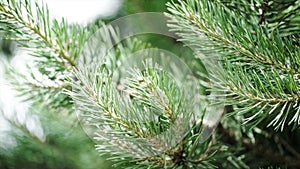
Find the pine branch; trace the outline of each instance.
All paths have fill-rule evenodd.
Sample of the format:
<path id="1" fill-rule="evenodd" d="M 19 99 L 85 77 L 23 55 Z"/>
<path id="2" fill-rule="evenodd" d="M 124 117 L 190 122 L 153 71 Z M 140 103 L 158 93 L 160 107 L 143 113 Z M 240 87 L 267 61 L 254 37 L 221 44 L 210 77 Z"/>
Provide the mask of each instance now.
<path id="1" fill-rule="evenodd" d="M 1 28 L 1 30 L 13 32 L 15 37 L 10 37 L 10 39 L 16 40 L 22 47 L 26 47 L 30 49 L 34 47 L 37 49 L 42 48 L 49 48 L 42 51 L 36 51 L 38 52 L 49 51 L 45 53 L 53 52 L 65 61 L 63 61 L 74 67 L 74 63 L 71 57 L 72 56 L 68 56 L 67 51 L 62 51 L 62 47 L 58 42 L 62 40 L 61 38 L 62 36 L 53 37 L 55 33 L 60 33 L 68 30 L 55 30 L 55 26 L 58 28 L 58 23 L 54 26 L 54 31 L 51 27 L 51 22 L 49 18 L 49 13 L 48 9 L 45 4 L 40 7 L 36 1 L 35 5 L 36 9 L 36 13 L 33 12 L 33 8 L 31 5 L 31 1 L 26 0 L 24 1 L 6 0 L 8 1 L 1 2 L 0 6 L 1 16 L 1 20 L 0 20 L 3 25 Z M 62 26 L 65 26 L 63 22 Z M 61 27 L 65 29 L 67 27 Z"/>
<path id="2" fill-rule="evenodd" d="M 220 90 L 230 90 L 230 94 L 228 95 L 232 97 L 228 103 L 233 105 L 237 104 L 241 106 L 240 108 L 236 109 L 236 113 L 243 115 L 248 114 L 245 120 L 254 126 L 258 123 L 263 120 L 270 120 L 269 126 L 273 126 L 277 129 L 283 130 L 285 124 L 290 124 L 294 123 L 295 127 L 299 124 L 299 116 L 300 108 L 299 101 L 300 97 L 299 92 L 299 81 L 295 81 L 293 74 L 289 74 L 288 79 L 284 76 L 278 74 L 276 71 L 268 72 L 261 70 L 260 72 L 252 71 L 245 71 L 239 68 L 240 69 L 235 69 L 229 70 L 228 77 L 226 80 L 226 85 Z M 238 72 L 240 73 L 233 73 Z"/>
<path id="3" fill-rule="evenodd" d="M 40 109 L 34 106 L 29 108 L 30 114 L 32 115 L 27 114 L 25 122 L 29 124 L 20 123 L 14 120 L 10 118 L 9 123 L 10 121 L 12 129 L 7 134 L 12 136 L 15 140 L 17 145 L 6 154 L 3 152 L 0 153 L 0 168 L 24 168 L 24 166 L 34 168 L 69 168 L 67 167 L 76 168 L 87 168 L 85 167 L 94 168 L 109 168 L 109 165 L 100 158 L 94 149 L 93 142 L 85 134 L 82 130 L 81 126 L 77 125 L 74 126 L 74 120 L 77 119 L 76 114 L 57 114 L 48 109 Z M 33 121 L 28 119 L 33 118 L 37 118 L 36 115 L 41 122 L 45 138 L 39 139 L 34 135 L 32 134 L 32 130 L 37 130 L 37 126 L 33 129 L 27 127 L 32 125 Z M 74 153 L 78 153 L 88 158 L 82 158 L 82 156 L 74 155 Z M 2 141 L 11 141 L 6 139 Z M 1 115 L 1 109 L 0 111 L 0 117 Z"/>
<path id="4" fill-rule="evenodd" d="M 144 49 L 148 46 L 131 40 L 117 45 L 106 53 L 107 50 L 106 45 L 97 45 L 108 39 L 114 41 L 119 41 L 117 31 L 110 27 L 103 27 L 100 38 L 95 38 L 92 45 L 100 46 L 100 48 L 90 48 L 91 51 L 86 52 L 88 58 L 90 54 L 101 56 L 105 53 L 105 57 L 101 57 L 100 61 L 94 60 L 84 62 L 92 66 L 85 66 L 74 69 L 73 76 L 69 80 L 72 87 L 72 91 L 66 91 L 72 98 L 83 122 L 83 125 L 89 128 L 89 134 L 96 140 L 97 144 L 96 148 L 102 156 L 110 155 L 110 160 L 114 161 L 116 167 L 127 165 L 134 168 L 193 168 L 197 167 L 214 168 L 215 158 L 225 158 L 229 156 L 235 157 L 231 152 L 221 151 L 216 154 L 218 147 L 210 145 L 210 141 L 203 143 L 202 139 L 204 130 L 199 115 L 194 109 L 195 104 L 193 100 L 187 100 L 186 96 L 182 94 L 182 90 L 175 84 L 175 80 L 158 67 L 145 62 L 145 69 L 141 69 L 133 67 L 130 71 L 121 69 L 128 64 L 128 58 L 129 54 L 137 50 Z M 192 91 L 193 87 L 187 87 Z M 236 158 L 231 161 L 238 161 Z M 128 75 L 124 77 L 124 72 Z M 200 113 L 204 113 L 200 109 Z"/>
<path id="5" fill-rule="evenodd" d="M 222 63 L 225 72 L 219 72 L 211 74 L 210 83 L 207 87 L 214 91 L 224 92 L 227 99 L 227 104 L 232 105 L 237 105 L 241 107 L 234 112 L 243 115 L 247 114 L 246 121 L 251 125 L 255 126 L 264 120 L 269 120 L 269 126 L 273 126 L 277 129 L 283 130 L 285 123 L 299 125 L 299 88 L 300 84 L 299 77 L 299 46 L 293 43 L 294 41 L 293 37 L 285 38 L 281 38 L 280 33 L 275 31 L 269 31 L 267 26 L 250 23 L 248 19 L 244 15 L 240 15 L 242 11 L 236 12 L 230 11 L 227 7 L 220 3 L 206 2 L 199 0 L 189 0 L 186 2 L 180 1 L 179 4 L 173 3 L 168 3 L 171 21 L 169 26 L 182 37 L 182 41 L 186 42 L 209 57 L 214 57 Z"/>
<path id="6" fill-rule="evenodd" d="M 294 36 L 299 38 L 299 15 L 300 17 L 299 7 L 300 3 L 299 0 L 270 0 L 266 1 L 262 0 L 256 0 L 252 1 L 244 0 L 233 1 L 223 0 L 216 0 L 216 2 L 223 4 L 230 9 L 238 13 L 244 17 L 247 18 L 248 22 L 256 23 L 259 25 L 266 25 L 271 33 L 274 30 L 278 29 L 281 37 Z"/>
<path id="7" fill-rule="evenodd" d="M 45 4 L 40 5 L 29 0 L 23 0 L 19 1 L 11 0 L 6 0 L 0 3 L 0 30 L 11 33 L 6 38 L 17 42 L 20 47 L 28 49 L 33 57 L 32 59 L 34 63 L 33 67 L 35 67 L 34 71 L 29 66 L 28 71 L 30 75 L 19 73 L 14 70 L 9 73 L 11 77 L 9 78 L 11 82 L 20 93 L 20 95 L 25 96 L 25 100 L 36 98 L 36 99 L 30 101 L 42 102 L 46 105 L 55 108 L 69 106 L 71 105 L 70 100 L 67 95 L 63 94 L 62 91 L 68 87 L 65 83 L 66 75 L 71 74 L 70 70 L 76 65 L 75 61 L 81 52 L 85 42 L 94 31 L 97 26 L 83 27 L 76 25 L 70 26 L 64 19 L 60 24 L 55 20 L 51 21 L 50 18 L 48 9 Z M 47 77 L 47 79 L 37 79 L 38 74 L 40 76 Z M 30 91 L 35 91 L 36 96 Z M 48 80 L 48 85 L 44 82 Z M 51 86 L 50 84 L 55 84 Z"/>
<path id="8" fill-rule="evenodd" d="M 35 130 L 40 130 L 41 133 L 37 133 L 33 131 L 32 131 L 27 127 L 31 124 L 28 123 L 36 123 L 38 122 L 33 120 L 37 117 L 35 117 L 27 112 L 22 112 L 25 113 L 26 113 L 27 119 L 31 119 L 30 120 L 23 122 L 18 121 L 19 119 L 8 118 L 8 117 L 4 115 L 4 113 L 2 109 L 0 109 L 0 117 L 6 120 L 9 124 L 15 128 L 19 129 L 22 133 L 22 134 L 26 133 L 24 134 L 28 136 L 36 143 L 42 143 L 45 141 L 46 137 L 44 132 L 41 126 L 36 126 Z M 9 112 L 15 114 L 19 112 L 17 112 Z M 15 135 L 17 135 L 17 132 L 16 132 L 12 134 Z M 36 125 L 40 124 L 38 123 L 39 124 L 34 124 Z"/>
<path id="9" fill-rule="evenodd" d="M 96 148 L 100 154 L 115 162 L 115 167 L 145 168 L 249 168 L 244 162 L 245 155 L 240 148 L 232 149 L 233 146 L 217 140 L 214 136 L 203 143 L 203 133 L 211 132 L 212 128 L 204 123 L 204 116 L 208 111 L 196 97 L 190 98 L 175 81 L 172 77 L 158 67 L 144 63 L 148 69 L 143 70 L 134 68 L 128 72 L 128 76 L 123 79 L 123 66 L 127 64 L 129 54 L 141 49 L 150 48 L 147 44 L 130 39 L 117 45 L 112 45 L 120 40 L 118 33 L 113 27 L 104 26 L 99 33 L 99 37 L 94 38 L 92 42 L 88 43 L 90 51 L 82 51 L 84 43 L 93 31 L 89 28 L 82 28 L 76 25 L 70 26 L 65 22 L 50 21 L 47 7 L 36 3 L 33 7 L 29 0 L 18 1 L 12 0 L 6 0 L 0 4 L 0 30 L 14 34 L 9 38 L 17 40 L 20 46 L 29 49 L 35 57 L 36 66 L 40 75 L 46 75 L 53 85 L 48 84 L 37 78 L 38 74 L 32 73 L 29 77 L 15 78 L 14 84 L 20 86 L 21 95 L 26 95 L 28 100 L 35 100 L 32 94 L 36 93 L 53 106 L 71 105 L 70 100 L 74 100 L 74 106 L 79 115 L 82 123 L 87 129 L 88 134 L 97 142 Z M 204 53 L 215 58 L 220 61 L 225 71 L 212 74 L 209 80 L 201 83 L 211 92 L 216 92 L 228 98 L 226 103 L 233 106 L 235 111 L 233 115 L 239 115 L 254 128 L 262 121 L 266 121 L 276 129 L 285 127 L 286 123 L 293 124 L 297 127 L 300 123 L 299 87 L 300 81 L 300 69 L 299 47 L 295 40 L 297 30 L 287 36 L 282 33 L 282 29 L 270 26 L 274 23 L 266 6 L 262 6 L 262 13 L 246 17 L 246 12 L 228 10 L 232 6 L 222 1 L 214 1 L 189 0 L 168 4 L 171 18 L 170 27 L 186 42 L 198 51 L 197 55 Z M 287 6 L 283 6 L 280 18 L 290 20 L 296 16 L 297 2 L 295 6 L 286 13 Z M 195 84 L 183 86 L 193 92 L 200 93 L 197 79 Z M 290 154 L 299 155 L 282 139 L 279 143 L 288 148 Z M 250 143 L 256 142 L 249 130 Z M 250 5 L 243 1 L 247 5 L 244 9 L 251 11 Z"/>
<path id="10" fill-rule="evenodd" d="M 299 74 L 299 51 L 294 49 L 294 45 L 290 43 L 290 39 L 281 39 L 279 33 L 275 32 L 276 33 L 265 34 L 266 27 L 259 26 L 248 22 L 236 13 L 229 11 L 226 7 L 221 4 L 215 4 L 211 2 L 195 2 L 194 0 L 190 0 L 179 4 L 168 4 L 169 8 L 168 9 L 173 15 L 169 15 L 171 19 L 169 26 L 172 31 L 176 31 L 183 41 L 191 45 L 205 54 L 211 54 L 211 51 L 218 51 L 220 56 L 224 57 L 232 62 L 237 62 L 237 64 L 244 64 L 248 66 L 258 64 L 265 67 L 272 67 L 291 72 L 295 72 Z"/>

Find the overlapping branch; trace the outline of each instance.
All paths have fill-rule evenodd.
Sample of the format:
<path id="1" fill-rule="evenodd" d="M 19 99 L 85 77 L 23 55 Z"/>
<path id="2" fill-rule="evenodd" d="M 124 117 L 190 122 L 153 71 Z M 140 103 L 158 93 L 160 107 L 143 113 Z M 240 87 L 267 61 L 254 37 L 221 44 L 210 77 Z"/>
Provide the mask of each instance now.
<path id="1" fill-rule="evenodd" d="M 178 33 L 182 40 L 194 47 L 201 53 L 203 53 L 208 57 L 214 57 L 221 61 L 225 72 L 216 72 L 223 78 L 211 78 L 212 90 L 227 92 L 228 104 L 234 105 L 238 105 L 243 108 L 236 109 L 236 113 L 247 114 L 247 121 L 257 124 L 264 120 L 269 120 L 269 125 L 283 130 L 285 124 L 293 124 L 299 127 L 299 110 L 300 88 L 299 73 L 300 59 L 299 46 L 293 42 L 295 41 L 294 36 L 282 37 L 280 31 L 271 30 L 265 25 L 259 25 L 254 22 L 249 22 L 245 15 L 240 15 L 244 11 L 231 11 L 228 7 L 221 3 L 212 1 L 189 0 L 185 2 L 181 1 L 178 3 L 168 4 L 171 15 L 169 25 L 172 30 Z M 214 79 L 222 80 L 221 82 Z"/>

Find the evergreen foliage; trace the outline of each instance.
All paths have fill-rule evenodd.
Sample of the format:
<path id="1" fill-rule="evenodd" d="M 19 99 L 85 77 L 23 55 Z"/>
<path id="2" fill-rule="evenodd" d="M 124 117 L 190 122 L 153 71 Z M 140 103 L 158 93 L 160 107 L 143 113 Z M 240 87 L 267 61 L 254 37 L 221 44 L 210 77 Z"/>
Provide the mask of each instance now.
<path id="1" fill-rule="evenodd" d="M 261 16 L 241 14 L 232 10 L 224 5 L 230 6 L 230 4 L 217 2 L 186 1 L 179 4 L 170 5 L 169 11 L 173 14 L 170 26 L 174 31 L 178 31 L 183 41 L 185 41 L 207 55 L 216 55 L 221 58 L 222 64 L 225 70 L 223 84 L 218 83 L 214 88 L 218 88 L 226 93 L 229 105 L 236 105 L 234 114 L 244 115 L 245 121 L 254 126 L 267 118 L 269 126 L 274 126 L 274 128 L 283 130 L 286 124 L 290 124 L 296 127 L 299 125 L 299 113 L 300 109 L 299 102 L 299 70 L 300 56 L 297 39 L 299 33 L 290 31 L 288 36 L 272 26 L 281 27 L 270 21 L 264 19 L 264 24 L 261 23 Z M 271 6 L 265 15 L 270 16 L 277 8 Z M 242 2 L 246 4 L 240 4 L 245 8 L 254 8 L 254 4 Z M 297 8 L 291 8 L 289 13 L 295 13 L 292 18 L 297 18 Z M 297 1 L 294 5 L 297 6 Z"/>
<path id="2" fill-rule="evenodd" d="M 49 160 L 45 165 L 49 168 L 57 168 L 56 163 L 64 162 L 65 168 L 84 168 L 84 163 L 94 163 L 89 160 L 76 163 L 77 159 L 70 158 L 64 159 L 60 154 L 67 145 L 92 159 L 98 159 L 94 152 L 87 153 L 91 142 L 82 134 L 74 115 L 76 111 L 86 131 L 96 143 L 96 150 L 102 157 L 113 163 L 113 167 L 120 168 L 270 168 L 278 167 L 293 168 L 300 166 L 299 132 L 300 118 L 300 0 L 240 0 L 236 1 L 220 0 L 187 0 L 171 1 L 166 4 L 167 8 L 165 15 L 169 18 L 168 27 L 181 38 L 179 40 L 194 50 L 193 57 L 183 58 L 192 69 L 190 73 L 175 69 L 174 72 L 184 72 L 187 77 L 192 79 L 193 84 L 185 83 L 180 87 L 174 78 L 155 64 L 145 62 L 143 66 L 147 69 L 132 68 L 125 77 L 120 78 L 123 72 L 122 66 L 130 64 L 130 55 L 140 50 L 143 57 L 155 45 L 134 38 L 129 38 L 116 45 L 113 43 L 121 41 L 119 29 L 105 24 L 101 22 L 84 27 L 77 25 L 69 25 L 66 20 L 58 21 L 49 19 L 50 13 L 46 5 L 33 3 L 29 0 L 2 0 L 0 4 L 0 30 L 5 34 L 7 39 L 14 40 L 19 46 L 28 50 L 33 57 L 33 61 L 29 66 L 29 74 L 18 72 L 12 67 L 6 69 L 12 85 L 23 100 L 31 103 L 31 110 L 36 109 L 41 112 L 36 114 L 46 119 L 41 122 L 49 131 L 64 128 L 58 135 L 70 138 L 60 140 L 49 134 L 46 140 L 36 139 L 23 124 L 7 120 L 26 135 L 21 137 L 17 134 L 20 142 L 26 142 L 29 149 L 17 149 L 12 156 L 0 152 L 0 167 L 19 166 L 30 161 L 38 164 L 33 167 L 40 167 L 45 164 L 39 164 L 40 159 L 24 159 L 25 162 L 16 160 L 24 153 L 36 150 Z M 205 139 L 205 133 L 214 129 L 205 120 L 206 115 L 218 110 L 208 108 L 224 102 L 226 106 L 220 124 L 209 138 Z M 218 67 L 199 62 L 203 58 L 211 58 Z M 100 36 L 90 44 L 86 44 L 89 38 L 96 34 Z M 191 93 L 198 93 L 202 100 L 191 97 Z M 217 94 L 212 103 L 208 96 L 213 93 Z M 83 51 L 85 45 L 90 45 L 89 51 Z M 212 71 L 206 70 L 204 66 L 212 66 Z M 90 59 L 92 54 L 103 57 Z M 62 159 L 52 159 L 53 153 Z M 78 133 L 68 134 L 68 129 Z M 102 27 L 101 32 L 96 32 L 98 27 Z"/>

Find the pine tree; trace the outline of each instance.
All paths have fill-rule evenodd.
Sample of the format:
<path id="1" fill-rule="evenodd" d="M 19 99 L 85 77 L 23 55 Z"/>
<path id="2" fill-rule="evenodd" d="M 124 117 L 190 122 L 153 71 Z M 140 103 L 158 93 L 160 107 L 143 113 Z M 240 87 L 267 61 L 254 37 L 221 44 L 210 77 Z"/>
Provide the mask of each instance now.
<path id="1" fill-rule="evenodd" d="M 300 114 L 300 42 L 300 0 L 240 0 L 236 1 L 220 0 L 181 0 L 168 2 L 165 14 L 168 19 L 167 25 L 180 41 L 192 50 L 191 58 L 187 56 L 190 51 L 180 57 L 188 68 L 178 66 L 181 62 L 165 56 L 155 49 L 155 41 L 149 44 L 149 37 L 122 39 L 122 27 L 116 27 L 99 22 L 87 26 L 69 25 L 65 19 L 60 23 L 49 19 L 50 15 L 46 5 L 33 4 L 28 0 L 5 0 L 0 3 L 0 29 L 8 39 L 13 40 L 21 47 L 27 49 L 33 57 L 30 67 L 30 74 L 19 73 L 12 67 L 8 68 L 7 73 L 11 83 L 23 100 L 31 103 L 32 109 L 36 109 L 47 116 L 43 123 L 50 126 L 78 124 L 75 117 L 78 113 L 80 123 L 95 142 L 97 152 L 104 158 L 113 163 L 113 167 L 120 168 L 273 168 L 296 168 L 300 166 L 299 134 Z M 27 134 L 28 138 L 21 137 L 20 141 L 28 140 L 31 149 L 41 146 L 46 158 L 51 148 L 43 147 L 43 139 L 37 139 L 21 124 L 11 121 L 19 129 Z M 89 140 L 85 139 L 82 143 L 59 140 L 49 136 L 59 150 L 63 145 L 80 146 L 80 152 L 89 149 Z M 5 163 L 7 155 L 0 153 L 0 166 L 6 167 L 10 165 Z M 156 59 L 141 61 L 137 68 L 133 65 L 146 55 Z M 87 156 L 91 159 L 100 158 L 92 153 Z M 77 139 L 83 135 L 82 131 L 77 135 L 70 135 Z M 19 156 L 27 150 L 21 150 L 14 156 Z M 58 167 L 49 162 L 48 168 Z M 171 42 L 177 47 L 179 42 Z M 123 67 L 131 68 L 124 72 Z M 12 161 L 19 164 L 23 161 Z M 85 166 L 73 165 L 78 168 Z M 220 113 L 222 116 L 218 125 Z M 175 77 L 167 73 L 172 72 Z"/>

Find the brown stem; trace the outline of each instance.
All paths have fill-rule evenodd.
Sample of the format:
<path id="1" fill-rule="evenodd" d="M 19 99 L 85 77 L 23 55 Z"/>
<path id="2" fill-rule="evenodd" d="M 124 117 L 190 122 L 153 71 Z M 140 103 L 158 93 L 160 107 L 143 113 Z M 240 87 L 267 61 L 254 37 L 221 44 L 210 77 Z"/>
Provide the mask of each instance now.
<path id="1" fill-rule="evenodd" d="M 66 60 L 71 66 L 75 66 L 75 64 L 71 56 L 65 54 L 66 52 L 60 50 L 60 47 L 48 37 L 44 31 L 39 28 L 38 27 L 34 22 L 29 19 L 27 22 L 23 17 L 18 14 L 22 12 L 23 11 L 18 11 L 18 13 L 14 13 L 12 8 L 8 5 L 4 3 L 0 3 L 0 12 L 4 12 L 3 16 L 9 19 L 13 19 L 17 21 L 20 24 L 29 29 L 43 40 L 45 44 L 46 44 L 56 53 L 62 58 Z M 70 67 L 66 65 L 63 65 L 68 69 L 70 69 Z"/>

